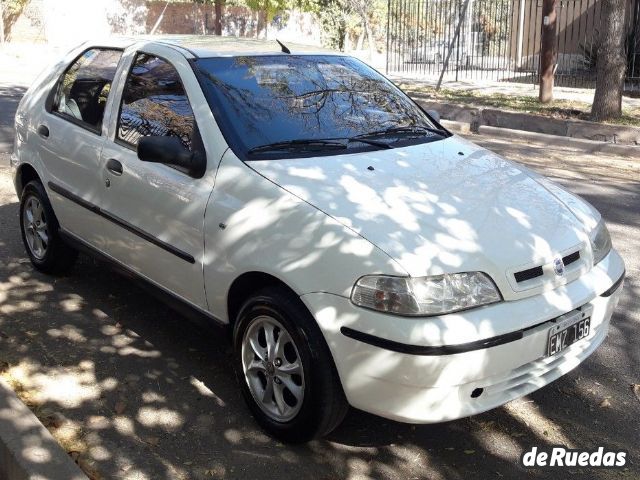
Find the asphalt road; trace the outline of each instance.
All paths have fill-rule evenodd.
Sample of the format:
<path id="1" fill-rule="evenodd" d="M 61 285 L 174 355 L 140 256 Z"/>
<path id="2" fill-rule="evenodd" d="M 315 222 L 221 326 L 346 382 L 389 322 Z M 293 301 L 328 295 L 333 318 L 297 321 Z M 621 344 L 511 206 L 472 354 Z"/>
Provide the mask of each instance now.
<path id="1" fill-rule="evenodd" d="M 17 85 L 8 85 L 0 83 L 0 152 L 6 152 L 11 150 L 13 143 L 13 121 L 18 104 L 20 99 L 26 90 L 25 86 Z"/>
<path id="2" fill-rule="evenodd" d="M 229 346 L 222 336 L 202 332 L 129 281 L 86 256 L 65 278 L 52 278 L 33 271 L 26 257 L 19 236 L 17 199 L 12 190 L 5 154 L 0 154 L 0 369 L 72 456 L 99 478 L 174 479 L 190 478 L 331 479 L 337 478 L 442 479 L 489 478 L 640 478 L 640 400 L 631 389 L 640 380 L 640 162 L 593 155 L 552 145 L 525 145 L 476 137 L 477 142 L 554 178 L 595 205 L 607 220 L 615 245 L 626 260 L 628 276 L 622 300 L 613 319 L 609 337 L 596 353 L 571 373 L 527 397 L 481 415 L 444 424 L 420 426 L 404 425 L 352 410 L 341 427 L 325 439 L 294 447 L 278 444 L 259 431 L 241 400 L 229 363 Z M 518 465 L 521 454 L 532 446 L 545 447 L 558 444 L 579 449 L 627 449 L 630 462 L 624 470 L 526 470 Z"/>

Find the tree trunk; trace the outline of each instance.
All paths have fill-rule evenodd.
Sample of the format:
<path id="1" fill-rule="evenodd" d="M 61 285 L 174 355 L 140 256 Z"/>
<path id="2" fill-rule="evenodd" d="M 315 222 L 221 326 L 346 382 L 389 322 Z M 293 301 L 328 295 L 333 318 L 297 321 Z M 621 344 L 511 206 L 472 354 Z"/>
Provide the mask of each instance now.
<path id="1" fill-rule="evenodd" d="M 364 44 L 365 32 L 364 25 L 362 25 L 362 29 L 359 34 L 357 39 L 356 46 L 356 50 L 362 50 Z"/>
<path id="2" fill-rule="evenodd" d="M 223 0 L 215 0 L 215 12 L 214 31 L 215 35 L 220 36 L 222 35 L 222 26 L 223 4 Z"/>
<path id="3" fill-rule="evenodd" d="M 591 118 L 596 121 L 600 121 L 620 117 L 622 112 L 621 106 L 622 102 L 622 95 L 626 70 L 625 45 L 625 26 L 626 0 L 602 0 L 602 27 L 600 31 L 600 44 L 597 50 L 596 65 L 596 87 L 591 114 Z"/>
<path id="4" fill-rule="evenodd" d="M 557 55 L 556 46 L 556 22 L 557 16 L 556 14 L 557 0 L 544 0 L 542 8 L 543 19 L 540 58 L 540 78 L 539 101 L 542 103 L 550 103 L 553 99 L 554 73 Z"/>
<path id="5" fill-rule="evenodd" d="M 268 14 L 266 9 L 262 9 L 258 11 L 258 18 L 256 36 L 258 38 L 263 38 L 262 33 L 264 30 L 264 38 L 266 38 L 267 30 L 266 32 L 267 26 L 267 22 Z"/>
<path id="6" fill-rule="evenodd" d="M 0 3 L 0 44 L 4 44 L 5 39 L 4 24 L 4 7 L 1 1 Z"/>
<path id="7" fill-rule="evenodd" d="M 370 54 L 370 60 L 373 61 L 376 50 L 375 41 L 372 28 L 369 21 L 366 17 L 364 21 L 365 22 L 365 26 L 367 34 L 369 48 Z"/>
<path id="8" fill-rule="evenodd" d="M 344 50 L 347 51 L 351 51 L 352 47 L 351 43 L 351 39 L 349 35 L 347 33 L 344 38 Z"/>

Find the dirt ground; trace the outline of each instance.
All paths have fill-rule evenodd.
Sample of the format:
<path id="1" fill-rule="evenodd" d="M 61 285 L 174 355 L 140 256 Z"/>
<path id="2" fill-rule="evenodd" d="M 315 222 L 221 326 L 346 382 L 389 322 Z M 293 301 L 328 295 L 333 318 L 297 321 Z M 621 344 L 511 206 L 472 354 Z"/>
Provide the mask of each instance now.
<path id="1" fill-rule="evenodd" d="M 533 394 L 482 415 L 438 425 L 408 426 L 352 410 L 342 426 L 327 438 L 292 448 L 269 439 L 258 429 L 244 406 L 229 364 L 229 347 L 222 336 L 201 331 L 123 277 L 84 255 L 69 277 L 53 278 L 32 270 L 20 240 L 17 202 L 9 176 L 7 154 L 0 154 L 0 369 L 16 390 L 75 460 L 95 478 L 138 479 L 300 479 L 407 479 L 526 478 L 640 478 L 640 400 L 632 389 L 640 380 L 640 162 L 564 149 L 561 145 L 515 144 L 475 136 L 475 141 L 558 180 L 599 208 L 608 222 L 615 245 L 626 260 L 628 274 L 623 297 L 612 321 L 609 337 L 593 356 L 571 373 Z M 570 469 L 565 471 L 520 468 L 519 457 L 532 446 L 545 447 L 558 444 L 581 449 L 626 449 L 630 462 L 621 470 Z"/>

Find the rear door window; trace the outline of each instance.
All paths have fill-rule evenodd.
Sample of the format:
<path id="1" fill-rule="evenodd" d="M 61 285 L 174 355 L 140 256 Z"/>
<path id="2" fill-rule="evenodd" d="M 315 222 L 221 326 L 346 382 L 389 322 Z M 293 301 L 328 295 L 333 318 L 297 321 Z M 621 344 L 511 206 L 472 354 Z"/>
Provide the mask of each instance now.
<path id="1" fill-rule="evenodd" d="M 99 132 L 102 123 L 105 107 L 118 64 L 123 52 L 119 50 L 94 48 L 86 51 L 77 58 L 65 72 L 59 82 L 52 107 L 53 111 L 77 124 Z"/>

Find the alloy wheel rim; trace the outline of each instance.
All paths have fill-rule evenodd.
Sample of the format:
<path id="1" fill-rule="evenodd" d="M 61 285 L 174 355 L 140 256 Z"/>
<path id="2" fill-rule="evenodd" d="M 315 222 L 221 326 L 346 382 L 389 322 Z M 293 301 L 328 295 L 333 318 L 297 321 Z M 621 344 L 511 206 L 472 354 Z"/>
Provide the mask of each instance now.
<path id="1" fill-rule="evenodd" d="M 45 215 L 41 201 L 34 196 L 30 196 L 25 203 L 25 207 L 23 211 L 23 228 L 29 249 L 32 255 L 40 261 L 45 257 L 49 244 L 49 233 Z"/>
<path id="2" fill-rule="evenodd" d="M 246 330 L 243 339 L 241 352 L 244 376 L 255 402 L 266 415 L 279 422 L 286 422 L 294 418 L 300 410 L 303 404 L 305 387 L 302 363 L 298 349 L 289 333 L 280 322 L 269 316 L 260 316 L 255 318 Z"/>

